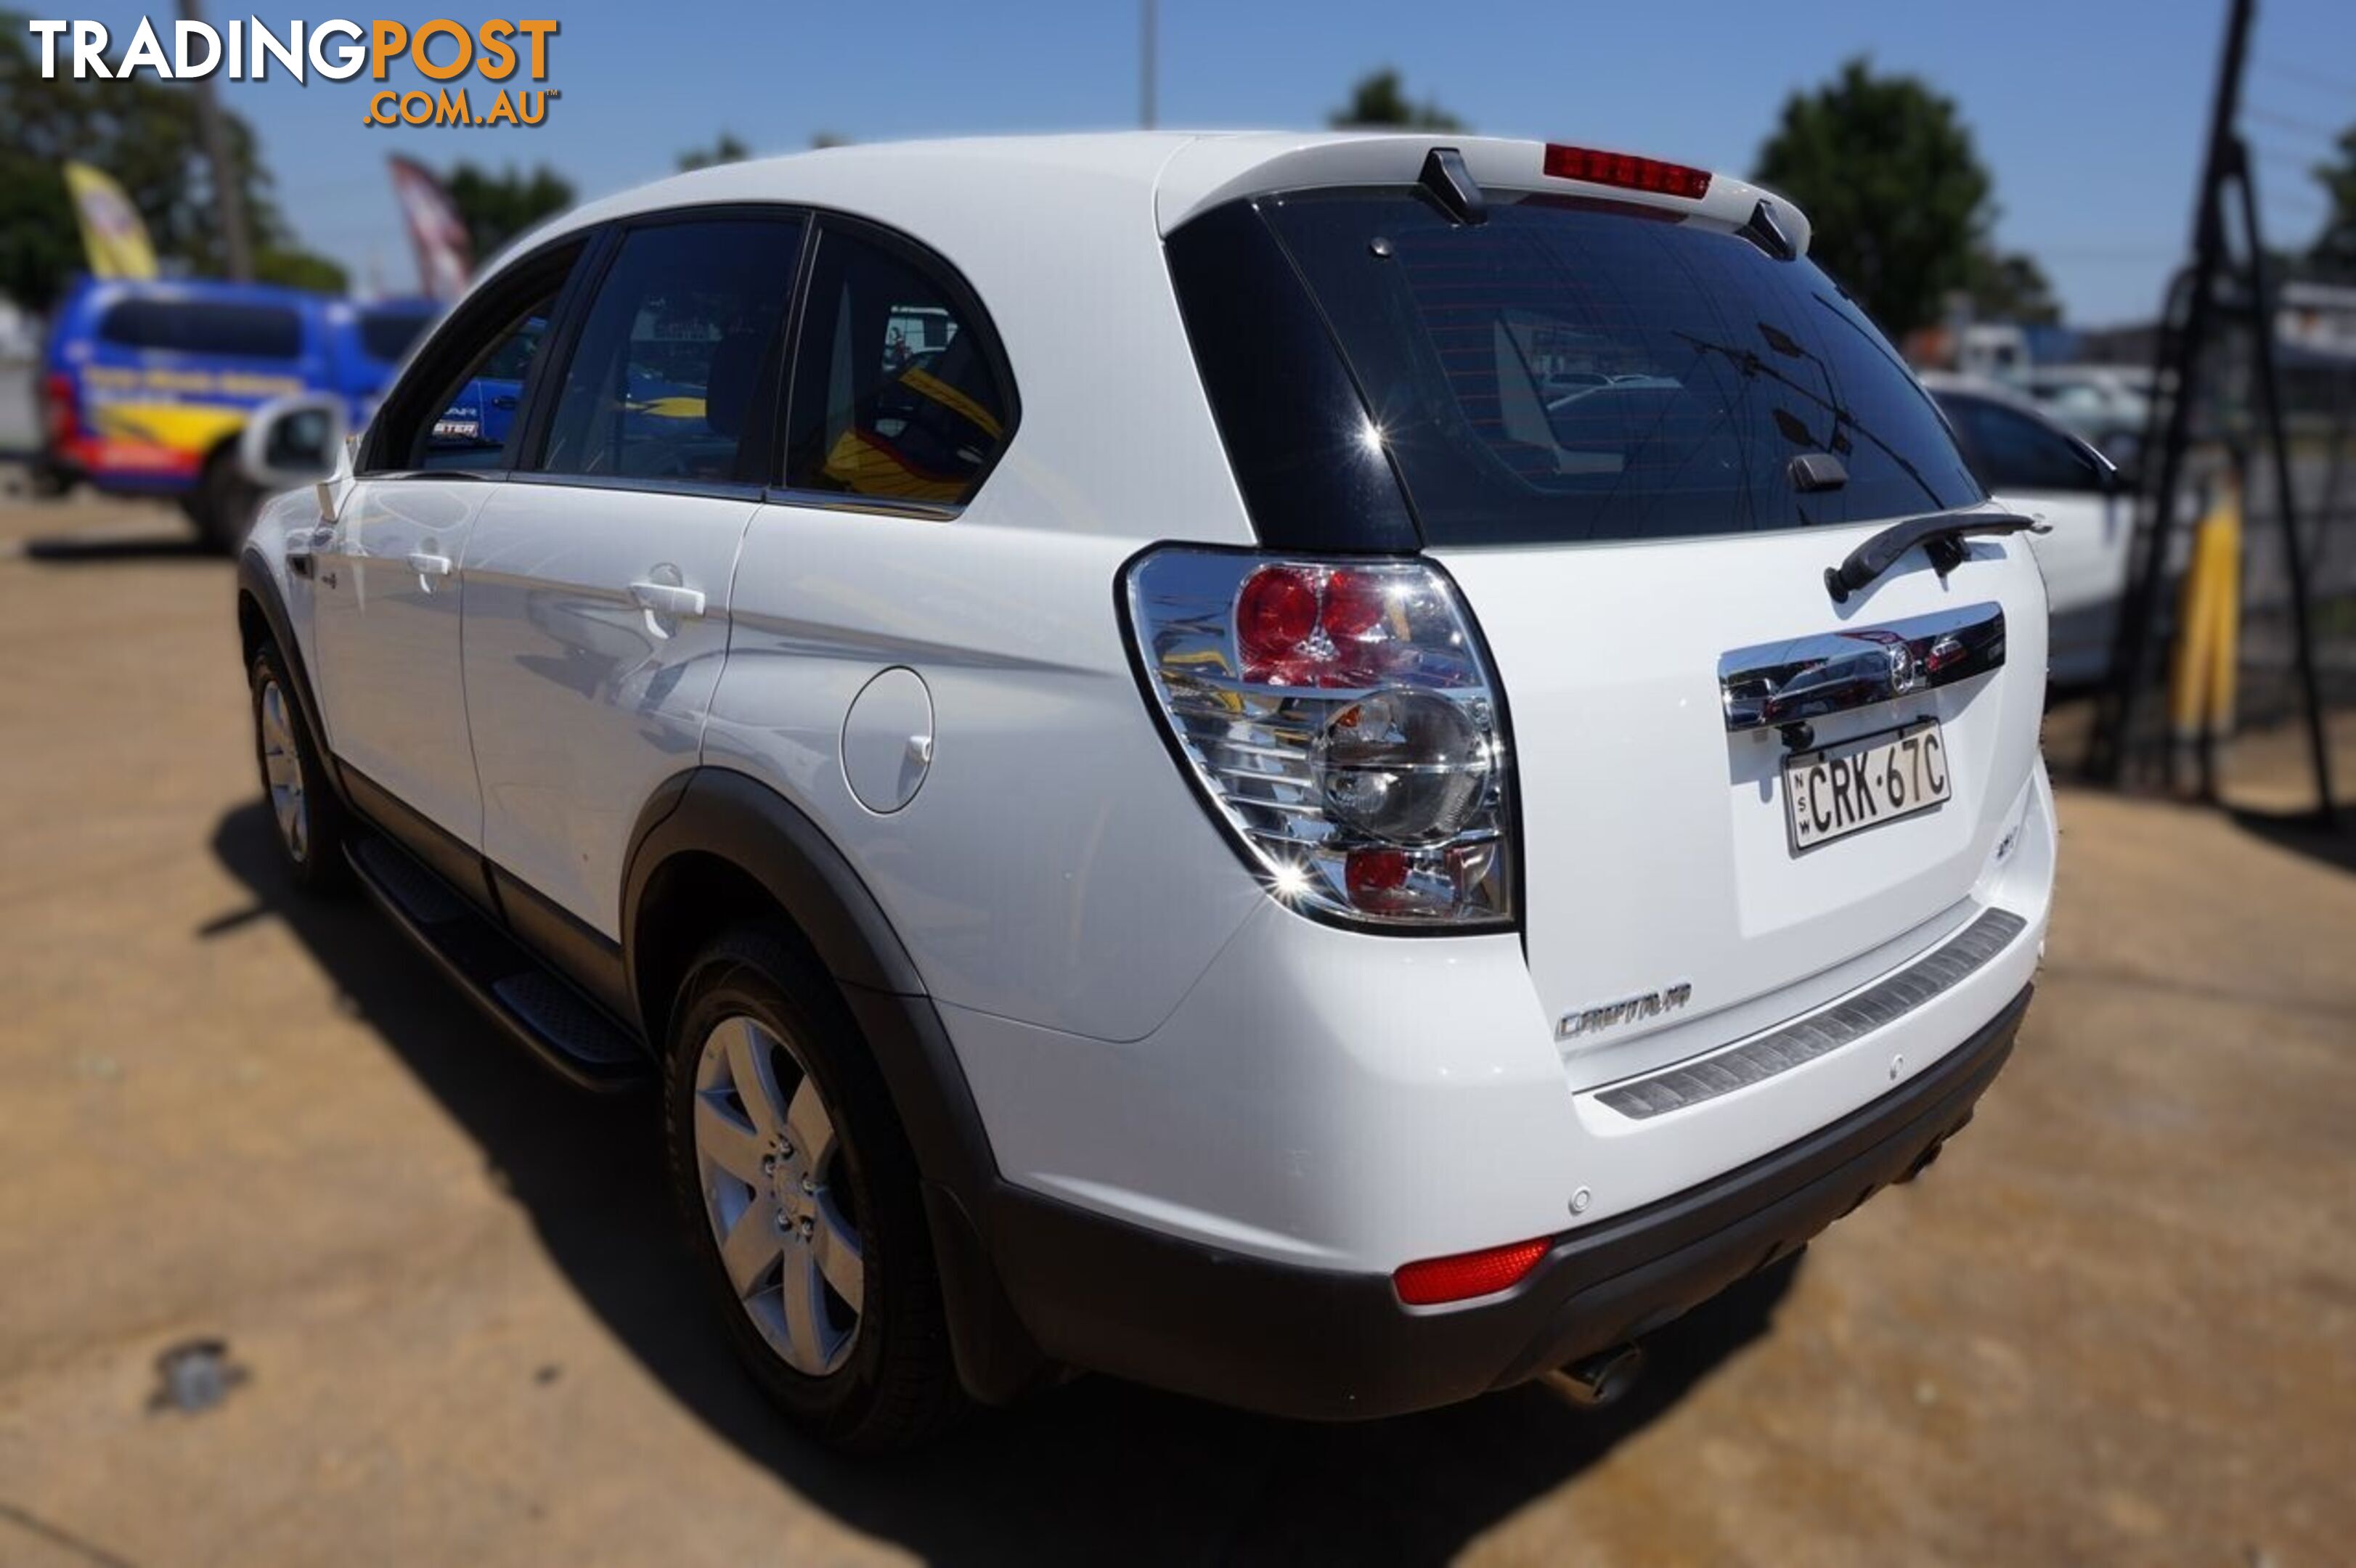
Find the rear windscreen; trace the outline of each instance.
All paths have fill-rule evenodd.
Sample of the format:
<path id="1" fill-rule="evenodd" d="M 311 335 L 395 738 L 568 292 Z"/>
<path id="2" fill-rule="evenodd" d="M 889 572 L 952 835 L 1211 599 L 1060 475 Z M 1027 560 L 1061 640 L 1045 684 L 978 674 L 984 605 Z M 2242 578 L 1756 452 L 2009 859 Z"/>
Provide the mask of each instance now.
<path id="1" fill-rule="evenodd" d="M 104 341 L 129 347 L 212 357 L 294 359 L 302 355 L 302 322 L 294 310 L 282 306 L 159 299 L 128 299 L 109 307 L 99 328 Z"/>
<path id="2" fill-rule="evenodd" d="M 1811 261 L 1779 260 L 1739 231 L 1645 209 L 1541 195 L 1493 197 L 1484 223 L 1463 226 L 1408 192 L 1344 191 L 1264 200 L 1260 207 L 1325 315 L 1407 488 L 1426 540 L 1433 545 L 1653 539 L 1873 520 L 1973 505 L 1985 498 L 1938 413 L 1879 331 Z M 1837 458 L 1847 483 L 1806 491 L 1794 485 L 1794 459 L 1811 453 Z"/>
<path id="3" fill-rule="evenodd" d="M 358 327 L 363 351 L 373 359 L 389 363 L 398 362 L 433 318 L 432 314 L 404 311 L 372 310 L 360 312 Z"/>

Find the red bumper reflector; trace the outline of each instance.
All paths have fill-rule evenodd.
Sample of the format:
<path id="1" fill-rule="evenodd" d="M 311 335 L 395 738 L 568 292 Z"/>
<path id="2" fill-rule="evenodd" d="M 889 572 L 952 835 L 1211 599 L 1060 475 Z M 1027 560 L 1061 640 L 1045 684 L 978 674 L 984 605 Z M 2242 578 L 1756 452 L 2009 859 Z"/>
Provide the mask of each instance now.
<path id="1" fill-rule="evenodd" d="M 1435 1305 L 1474 1298 L 1506 1289 L 1526 1276 L 1545 1256 L 1551 1245 L 1551 1239 L 1542 1238 L 1465 1253 L 1409 1263 L 1397 1270 L 1393 1278 L 1399 1297 L 1408 1305 Z"/>
<path id="2" fill-rule="evenodd" d="M 1547 176 L 1699 200 L 1707 194 L 1713 177 L 1708 171 L 1623 154 L 1547 144 L 1545 149 L 1543 169 Z"/>

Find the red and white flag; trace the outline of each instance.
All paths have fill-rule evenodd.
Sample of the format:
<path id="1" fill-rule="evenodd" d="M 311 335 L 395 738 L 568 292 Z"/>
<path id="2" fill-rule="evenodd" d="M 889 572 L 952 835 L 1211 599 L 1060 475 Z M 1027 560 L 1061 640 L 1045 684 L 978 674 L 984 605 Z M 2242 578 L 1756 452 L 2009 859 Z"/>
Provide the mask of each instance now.
<path id="1" fill-rule="evenodd" d="M 437 300 L 448 301 L 462 293 L 471 273 L 473 256 L 466 227 L 447 191 L 428 169 L 411 160 L 394 155 L 388 160 L 395 191 L 418 259 L 422 292 Z"/>

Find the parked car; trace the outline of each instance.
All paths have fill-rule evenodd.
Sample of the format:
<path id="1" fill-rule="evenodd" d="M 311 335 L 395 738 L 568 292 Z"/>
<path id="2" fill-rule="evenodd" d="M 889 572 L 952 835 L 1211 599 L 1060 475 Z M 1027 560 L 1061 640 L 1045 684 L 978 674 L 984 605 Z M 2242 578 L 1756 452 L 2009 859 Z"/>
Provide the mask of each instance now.
<path id="1" fill-rule="evenodd" d="M 1976 472 L 2000 501 L 2045 523 L 2051 531 L 2031 539 L 2045 577 L 2051 608 L 2048 673 L 2057 684 L 2083 685 L 2099 682 L 2109 671 L 2119 606 L 2125 595 L 2134 525 L 2132 497 L 2123 493 L 2115 466 L 2091 443 L 2045 416 L 2035 404 L 2004 388 L 1980 380 L 1933 375 L 1925 377 Z"/>
<path id="2" fill-rule="evenodd" d="M 354 420 L 361 419 L 406 349 L 435 313 L 431 301 L 395 300 L 362 304 L 294 289 L 200 281 L 166 283 L 82 279 L 54 314 L 43 366 L 44 469 L 53 485 L 84 482 L 108 493 L 168 496 L 177 500 L 209 542 L 224 550 L 235 548 L 257 499 L 237 466 L 238 436 L 252 410 L 273 399 L 308 392 L 336 396 Z"/>
<path id="3" fill-rule="evenodd" d="M 2021 379 L 2020 389 L 2047 416 L 2074 434 L 2089 442 L 2123 466 L 2129 466 L 2150 420 L 2154 379 L 2149 367 L 2091 365 L 2056 365 L 2033 368 Z"/>
<path id="4" fill-rule="evenodd" d="M 1591 1398 L 1622 1385 L 1644 1337 L 1931 1160 L 2004 1062 L 2029 999 L 2054 874 L 2053 808 L 2038 753 L 2047 615 L 2038 569 L 1882 336 L 1808 260 L 1805 217 L 1742 180 L 1621 155 L 1472 136 L 1138 134 L 860 147 L 695 172 L 582 208 L 491 270 L 419 348 L 350 455 L 322 404 L 274 410 L 247 440 L 260 471 L 302 485 L 269 504 L 241 558 L 239 610 L 262 774 L 291 875 L 312 887 L 350 876 L 514 1038 L 581 1083 L 659 1080 L 678 1219 L 724 1332 L 760 1386 L 813 1432 L 860 1450 L 916 1442 L 968 1398 L 993 1403 L 1076 1368 L 1285 1415 L 1357 1419 L 1442 1404 L 1559 1370 Z M 434 446 L 444 411 L 532 332 L 507 435 L 455 467 Z M 1639 381 L 1550 420 L 1529 345 L 1601 339 Z"/>

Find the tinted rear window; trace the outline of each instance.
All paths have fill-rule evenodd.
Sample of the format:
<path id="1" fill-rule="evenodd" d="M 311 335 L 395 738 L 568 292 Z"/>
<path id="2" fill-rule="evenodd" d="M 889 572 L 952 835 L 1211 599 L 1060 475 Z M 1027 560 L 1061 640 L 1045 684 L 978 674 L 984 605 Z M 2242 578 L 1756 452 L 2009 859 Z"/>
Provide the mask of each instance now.
<path id="1" fill-rule="evenodd" d="M 359 317 L 359 334 L 363 350 L 370 358 L 390 363 L 401 358 L 433 318 L 432 314 L 416 312 L 365 311 Z"/>
<path id="2" fill-rule="evenodd" d="M 1936 411 L 1877 329 L 1811 261 L 1776 260 L 1736 231 L 1620 207 L 1537 195 L 1492 200 L 1486 223 L 1462 227 L 1408 192 L 1308 193 L 1261 204 L 1329 321 L 1402 477 L 1427 541 L 1443 545 L 1668 539 L 1879 519 L 1972 505 L 1985 498 Z M 1792 459 L 1814 452 L 1836 455 L 1849 475 L 1844 487 L 1803 494 L 1791 482 Z"/>
<path id="3" fill-rule="evenodd" d="M 281 306 L 134 298 L 117 303 L 105 313 L 99 334 L 105 341 L 128 347 L 214 357 L 288 359 L 299 358 L 302 349 L 301 320 L 294 309 Z"/>

